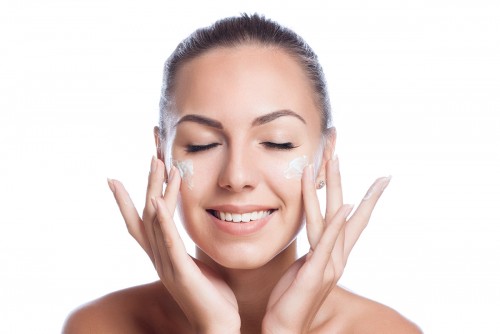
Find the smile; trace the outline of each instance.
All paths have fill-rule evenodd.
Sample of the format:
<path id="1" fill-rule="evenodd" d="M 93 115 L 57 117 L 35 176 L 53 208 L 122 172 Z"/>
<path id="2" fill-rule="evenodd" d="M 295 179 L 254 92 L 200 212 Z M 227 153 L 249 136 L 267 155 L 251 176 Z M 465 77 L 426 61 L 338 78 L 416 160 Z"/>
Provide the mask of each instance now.
<path id="1" fill-rule="evenodd" d="M 246 223 L 264 218 L 270 215 L 274 210 L 266 210 L 256 211 L 244 213 L 236 213 L 226 212 L 214 210 L 207 210 L 210 214 L 221 220 L 234 223 Z"/>

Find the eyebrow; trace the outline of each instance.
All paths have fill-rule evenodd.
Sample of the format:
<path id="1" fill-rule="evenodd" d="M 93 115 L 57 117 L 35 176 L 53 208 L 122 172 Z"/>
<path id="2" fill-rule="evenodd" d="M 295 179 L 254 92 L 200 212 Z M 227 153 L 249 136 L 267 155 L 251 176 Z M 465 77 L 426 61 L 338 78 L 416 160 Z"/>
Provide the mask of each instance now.
<path id="1" fill-rule="evenodd" d="M 252 122 L 252 126 L 257 126 L 265 124 L 270 122 L 280 117 L 287 116 L 292 116 L 297 118 L 305 124 L 306 124 L 306 121 L 298 114 L 288 109 L 282 109 L 284 110 L 280 110 L 269 113 L 258 117 Z"/>
<path id="2" fill-rule="evenodd" d="M 252 127 L 262 125 L 270 122 L 280 117 L 289 116 L 295 117 L 301 121 L 305 124 L 307 124 L 305 120 L 298 114 L 288 109 L 283 109 L 266 114 L 258 117 L 254 119 L 252 123 Z M 195 114 L 188 114 L 179 119 L 175 125 L 176 128 L 180 123 L 187 122 L 192 122 L 211 127 L 217 129 L 222 130 L 223 126 L 221 122 L 210 118 Z"/>
<path id="3" fill-rule="evenodd" d="M 193 122 L 204 125 L 214 128 L 222 130 L 223 128 L 222 123 L 213 119 L 205 117 L 200 115 L 192 114 L 190 114 L 183 116 L 175 125 L 176 128 L 180 123 L 190 121 L 188 122 Z"/>

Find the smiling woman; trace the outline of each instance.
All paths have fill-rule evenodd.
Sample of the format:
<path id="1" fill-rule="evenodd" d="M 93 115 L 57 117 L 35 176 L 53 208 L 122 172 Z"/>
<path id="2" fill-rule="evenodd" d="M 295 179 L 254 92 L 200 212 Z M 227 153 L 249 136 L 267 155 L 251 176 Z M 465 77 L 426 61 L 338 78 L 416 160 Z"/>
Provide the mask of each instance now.
<path id="1" fill-rule="evenodd" d="M 197 31 L 180 44 L 166 63 L 160 108 L 160 125 L 154 129 L 157 157 L 152 158 L 146 204 L 141 219 L 122 184 L 116 180 L 110 180 L 109 184 L 130 232 L 152 260 L 160 278 L 158 282 L 113 293 L 82 307 L 70 316 L 65 326 L 66 333 L 399 333 L 419 333 L 419 329 L 392 309 L 349 292 L 337 286 L 350 252 L 359 237 L 390 178 L 384 177 L 376 180 L 352 215 L 353 206 L 343 204 L 338 160 L 335 154 L 336 132 L 331 125 L 329 100 L 321 68 L 314 53 L 302 39 L 293 32 L 262 16 L 244 16 L 222 20 L 209 27 Z M 193 259 L 187 253 L 175 227 L 173 216 L 176 206 L 188 234 L 196 246 L 196 255 Z M 301 258 L 297 254 L 296 236 L 305 224 L 310 245 L 310 252 Z M 326 184 L 327 195 L 326 214 L 321 214 L 316 189 Z"/>

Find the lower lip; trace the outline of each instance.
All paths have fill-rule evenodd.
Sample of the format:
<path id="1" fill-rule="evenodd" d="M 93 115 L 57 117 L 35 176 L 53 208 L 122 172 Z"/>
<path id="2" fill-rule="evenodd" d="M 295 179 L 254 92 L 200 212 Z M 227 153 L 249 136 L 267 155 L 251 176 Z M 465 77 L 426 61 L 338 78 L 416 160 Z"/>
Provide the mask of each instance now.
<path id="1" fill-rule="evenodd" d="M 255 220 L 255 221 L 235 223 L 226 221 L 219 219 L 211 214 L 207 212 L 207 213 L 218 228 L 224 232 L 236 236 L 244 236 L 253 234 L 257 232 L 263 228 L 268 222 L 271 218 L 273 216 L 274 212 L 267 216 L 261 219 Z"/>

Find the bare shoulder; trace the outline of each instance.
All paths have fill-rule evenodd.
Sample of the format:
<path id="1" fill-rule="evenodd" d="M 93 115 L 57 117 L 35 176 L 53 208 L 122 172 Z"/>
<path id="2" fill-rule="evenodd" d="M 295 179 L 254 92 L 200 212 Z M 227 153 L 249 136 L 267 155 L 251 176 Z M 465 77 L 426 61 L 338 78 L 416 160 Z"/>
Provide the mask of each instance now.
<path id="1" fill-rule="evenodd" d="M 111 334 L 116 333 L 151 333 L 162 332 L 167 333 L 174 332 L 179 329 L 172 327 L 176 324 L 183 322 L 178 307 L 160 283 L 156 282 L 114 292 L 79 307 L 68 316 L 63 329 L 63 334 L 107 333 Z"/>
<path id="2" fill-rule="evenodd" d="M 353 332 L 358 333 L 371 333 L 404 334 L 419 334 L 423 332 L 412 322 L 393 309 L 377 302 L 353 294 L 357 300 L 354 302 L 359 306 L 358 311 L 353 313 Z"/>
<path id="3" fill-rule="evenodd" d="M 322 315 L 325 317 L 321 332 L 336 333 L 373 333 L 396 334 L 421 334 L 422 332 L 418 326 L 393 309 L 382 304 L 361 296 L 357 295 L 337 286 L 325 303 L 327 311 Z M 331 316 L 330 321 L 326 320 L 328 313 Z"/>

